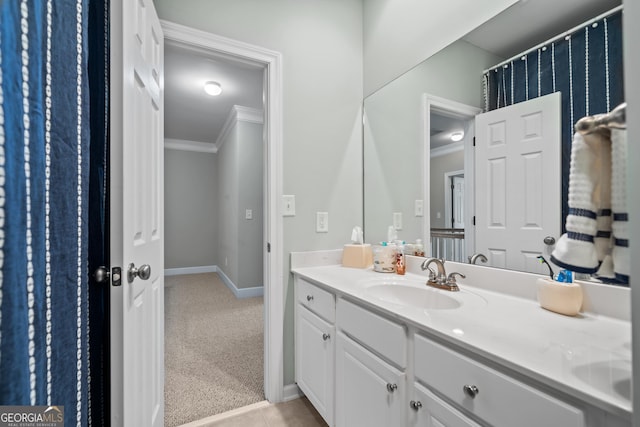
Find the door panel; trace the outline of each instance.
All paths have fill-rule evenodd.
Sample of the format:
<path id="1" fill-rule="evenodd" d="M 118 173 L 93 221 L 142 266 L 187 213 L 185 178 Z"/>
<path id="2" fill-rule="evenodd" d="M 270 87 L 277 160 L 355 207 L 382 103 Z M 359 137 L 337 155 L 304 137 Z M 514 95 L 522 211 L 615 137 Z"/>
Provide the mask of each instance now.
<path id="1" fill-rule="evenodd" d="M 482 114 L 476 117 L 476 208 L 476 251 L 487 255 L 491 266 L 545 274 L 545 267 L 537 261 L 536 256 L 546 254 L 543 239 L 547 236 L 559 237 L 561 228 L 561 133 L 560 92 Z"/>
<path id="2" fill-rule="evenodd" d="M 112 154 L 112 189 L 112 262 L 122 262 L 122 289 L 112 287 L 112 347 L 117 352 L 112 371 L 114 409 L 111 423 L 127 426 L 162 426 L 164 422 L 164 297 L 163 172 L 164 159 L 163 140 L 163 40 L 162 30 L 151 0 L 112 1 L 112 39 L 121 42 L 121 47 L 112 44 L 112 62 L 117 68 L 112 70 Z M 140 270 L 130 280 L 127 274 L 130 264 Z M 150 266 L 150 272 L 144 271 L 143 266 Z"/>

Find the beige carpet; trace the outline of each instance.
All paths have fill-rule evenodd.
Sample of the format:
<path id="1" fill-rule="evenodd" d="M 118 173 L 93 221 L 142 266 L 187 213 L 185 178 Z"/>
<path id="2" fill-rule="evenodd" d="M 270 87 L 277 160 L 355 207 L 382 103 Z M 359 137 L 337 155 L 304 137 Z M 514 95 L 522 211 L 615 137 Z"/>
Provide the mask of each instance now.
<path id="1" fill-rule="evenodd" d="M 263 381 L 263 297 L 236 299 L 232 292 L 225 286 L 216 273 L 191 274 L 165 277 L 165 426 L 173 427 L 264 400 Z"/>

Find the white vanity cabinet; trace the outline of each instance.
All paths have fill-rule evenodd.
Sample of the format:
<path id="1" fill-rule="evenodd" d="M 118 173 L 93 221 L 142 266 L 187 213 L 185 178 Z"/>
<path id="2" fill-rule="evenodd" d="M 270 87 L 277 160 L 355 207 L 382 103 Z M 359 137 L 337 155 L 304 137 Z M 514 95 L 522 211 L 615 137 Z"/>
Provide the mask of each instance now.
<path id="1" fill-rule="evenodd" d="M 517 426 L 522 427 L 555 426 L 572 427 L 584 427 L 586 424 L 583 410 L 560 400 L 541 391 L 456 352 L 417 333 L 414 338 L 415 360 L 414 377 L 451 401 L 457 407 L 465 410 L 492 426 L 501 427 Z"/>
<path id="2" fill-rule="evenodd" d="M 335 302 L 334 295 L 298 277 L 296 281 L 296 321 L 295 325 L 296 349 L 296 382 L 316 409 L 329 425 L 333 425 L 334 403 L 334 394 L 335 328 L 333 324 L 335 320 Z"/>
<path id="3" fill-rule="evenodd" d="M 476 427 L 480 426 L 507 427 L 561 426 L 566 427 L 624 427 L 630 425 L 628 417 L 605 410 L 553 386 L 527 377 L 524 372 L 518 372 L 516 361 L 509 367 L 477 355 L 462 344 L 433 332 L 428 325 L 420 325 L 390 308 L 379 307 L 372 301 L 358 298 L 356 293 L 316 285 L 296 274 L 296 382 L 331 427 Z"/>
<path id="4" fill-rule="evenodd" d="M 343 299 L 337 299 L 337 323 L 338 335 L 336 345 L 336 427 L 355 427 L 359 426 L 374 427 L 402 426 L 406 425 L 407 402 L 406 397 L 406 328 L 399 324 Z"/>
<path id="5" fill-rule="evenodd" d="M 410 427 L 479 427 L 481 426 L 464 415 L 459 411 L 438 397 L 432 392 L 418 383 L 414 383 L 412 393 L 413 399 L 408 403 L 411 410 L 408 417 Z"/>
<path id="6" fill-rule="evenodd" d="M 355 427 L 359 426 L 376 427 L 401 426 L 405 425 L 406 399 L 405 400 L 406 380 L 405 373 L 393 367 L 342 333 L 338 332 L 336 351 L 336 427 Z"/>

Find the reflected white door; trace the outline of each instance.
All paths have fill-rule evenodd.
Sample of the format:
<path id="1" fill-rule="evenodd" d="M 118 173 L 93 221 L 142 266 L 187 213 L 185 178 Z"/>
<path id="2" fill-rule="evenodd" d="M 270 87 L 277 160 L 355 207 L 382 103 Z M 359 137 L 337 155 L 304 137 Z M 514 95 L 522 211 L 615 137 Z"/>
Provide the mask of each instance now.
<path id="1" fill-rule="evenodd" d="M 451 178 L 452 196 L 452 228 L 459 228 L 464 229 L 464 184 L 465 180 L 463 175 L 461 176 L 454 176 Z"/>
<path id="2" fill-rule="evenodd" d="M 543 241 L 546 236 L 559 237 L 561 228 L 561 113 L 560 92 L 495 110 L 476 116 L 476 251 L 485 254 L 491 266 L 545 274 L 549 271 L 537 259 L 537 255 L 545 255 L 545 245 Z"/>
<path id="3" fill-rule="evenodd" d="M 112 1 L 111 56 L 112 62 L 111 147 L 112 151 L 111 180 L 112 207 L 111 226 L 112 265 L 122 265 L 121 287 L 112 286 L 111 296 L 112 388 L 112 424 L 126 426 L 162 426 L 164 422 L 164 286 L 163 175 L 164 156 L 163 145 L 163 34 L 152 0 Z"/>

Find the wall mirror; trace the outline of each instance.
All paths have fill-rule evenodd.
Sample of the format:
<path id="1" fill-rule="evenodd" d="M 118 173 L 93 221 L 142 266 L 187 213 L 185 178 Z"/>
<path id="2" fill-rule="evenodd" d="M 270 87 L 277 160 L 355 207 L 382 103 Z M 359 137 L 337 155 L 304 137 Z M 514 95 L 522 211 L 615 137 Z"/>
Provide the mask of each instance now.
<path id="1" fill-rule="evenodd" d="M 484 71 L 594 18 L 607 13 L 620 5 L 620 1 L 598 2 L 569 7 L 557 15 L 554 22 L 532 20 L 527 8 L 536 8 L 537 0 L 518 3 L 366 97 L 364 101 L 364 225 L 366 241 L 375 243 L 386 240 L 388 226 L 393 225 L 398 229 L 398 237 L 408 243 L 422 239 L 429 254 L 429 242 L 437 241 L 439 246 L 432 246 L 432 254 L 464 263 L 477 249 L 474 221 L 476 203 L 487 198 L 486 183 L 476 180 L 474 148 L 475 116 L 489 109 L 485 102 L 485 91 L 504 90 L 483 83 Z M 546 274 L 548 270 L 533 257 L 520 266 L 493 258 L 492 266 Z M 557 240 L 563 227 L 563 213 L 566 208 L 566 200 L 561 200 L 554 214 L 556 231 L 549 236 Z M 556 179 L 557 198 L 566 199 L 566 184 L 559 171 Z M 558 169 L 567 168 L 570 152 L 562 152 L 560 145 L 557 149 Z M 509 72 L 502 72 L 502 82 L 507 92 L 500 95 L 505 99 L 514 94 L 508 90 L 511 83 Z M 543 235 L 539 240 L 539 252 L 547 258 L 553 247 L 545 244 Z M 585 73 L 584 64 L 580 70 L 573 65 L 572 73 Z M 519 28 L 525 20 L 532 24 L 531 28 Z M 532 201 L 524 199 L 522 203 L 531 205 Z M 570 73 L 567 68 L 556 73 Z M 483 265 L 481 257 L 476 264 Z M 569 113 L 561 110 L 560 115 Z"/>

